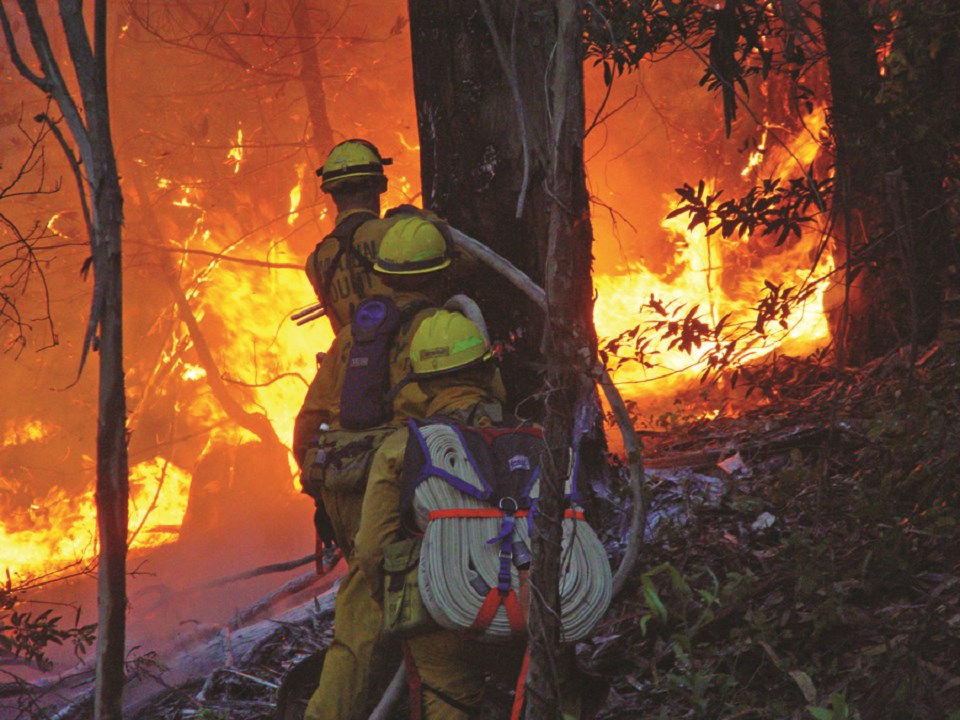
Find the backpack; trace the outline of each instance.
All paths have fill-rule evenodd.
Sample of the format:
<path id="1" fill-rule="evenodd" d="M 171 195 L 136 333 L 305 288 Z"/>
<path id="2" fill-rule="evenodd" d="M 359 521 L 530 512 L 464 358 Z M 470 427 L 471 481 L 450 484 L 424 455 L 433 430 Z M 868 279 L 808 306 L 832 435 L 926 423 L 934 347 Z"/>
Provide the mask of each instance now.
<path id="1" fill-rule="evenodd" d="M 396 431 L 396 426 L 386 425 L 393 417 L 393 398 L 398 388 L 390 388 L 391 352 L 398 331 L 429 303 L 425 301 L 413 301 L 400 310 L 390 297 L 377 295 L 362 301 L 354 314 L 352 325 L 352 344 L 347 358 L 340 398 L 340 429 L 322 429 L 313 439 L 305 455 L 301 483 L 305 492 L 318 499 L 323 490 L 339 493 L 362 493 L 366 485 L 368 471 L 374 454 L 386 437 Z"/>
<path id="2" fill-rule="evenodd" d="M 419 529 L 423 531 L 416 581 L 423 605 L 437 624 L 450 630 L 469 631 L 480 639 L 501 641 L 526 634 L 527 575 L 531 557 L 531 538 L 539 493 L 539 459 L 544 447 L 542 430 L 533 428 L 478 428 L 462 426 L 440 418 L 419 422 L 411 420 L 403 467 L 404 491 L 401 509 L 411 512 Z M 572 643 L 587 636 L 606 612 L 612 597 L 612 575 L 606 553 L 592 528 L 585 522 L 577 489 L 576 464 L 564 488 L 568 506 L 564 516 L 560 584 L 562 641 Z"/>
<path id="3" fill-rule="evenodd" d="M 411 302 L 401 310 L 391 298 L 381 295 L 375 295 L 361 302 L 355 312 L 351 323 L 352 341 L 340 394 L 340 426 L 348 430 L 363 430 L 383 424 L 392 419 L 394 391 L 391 387 L 391 352 L 398 330 L 429 304 L 424 301 Z"/>

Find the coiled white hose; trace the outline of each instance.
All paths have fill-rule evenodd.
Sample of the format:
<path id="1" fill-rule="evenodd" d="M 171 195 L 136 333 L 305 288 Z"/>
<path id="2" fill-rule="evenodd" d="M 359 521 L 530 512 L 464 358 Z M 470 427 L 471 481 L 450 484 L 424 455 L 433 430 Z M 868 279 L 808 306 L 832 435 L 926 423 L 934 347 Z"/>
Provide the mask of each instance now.
<path id="1" fill-rule="evenodd" d="M 468 495 L 437 476 L 430 476 L 418 485 L 412 502 L 417 524 L 424 532 L 419 569 L 420 590 L 425 605 L 438 624 L 449 629 L 462 630 L 471 627 L 490 589 L 497 587 L 500 568 L 500 542 L 488 543 L 500 533 L 503 519 L 499 517 L 444 517 L 430 520 L 430 511 L 453 509 L 490 511 L 491 505 Z M 612 596 L 612 574 L 603 546 L 590 526 L 576 516 L 563 519 L 563 530 L 560 586 L 562 641 L 573 642 L 588 636 L 608 607 Z M 484 486 L 455 431 L 448 426 L 437 424 L 420 428 L 433 464 L 481 492 Z M 525 513 L 517 517 L 512 530 L 513 559 L 529 558 L 531 545 L 528 520 Z M 501 605 L 481 637 L 492 640 L 506 639 L 512 635 L 506 609 Z M 520 575 L 513 561 L 510 566 L 510 586 L 520 596 Z M 536 485 L 531 495 L 535 497 L 539 489 Z"/>

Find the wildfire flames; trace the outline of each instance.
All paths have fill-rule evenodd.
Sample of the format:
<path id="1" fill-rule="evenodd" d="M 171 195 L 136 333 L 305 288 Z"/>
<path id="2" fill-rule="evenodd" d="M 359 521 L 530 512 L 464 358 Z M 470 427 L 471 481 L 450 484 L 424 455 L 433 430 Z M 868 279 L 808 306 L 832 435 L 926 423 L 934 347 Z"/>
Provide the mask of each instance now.
<path id="1" fill-rule="evenodd" d="M 811 273 L 811 258 L 821 242 L 821 228 L 806 228 L 802 240 L 785 251 L 766 257 L 762 263 L 747 264 L 751 257 L 749 234 L 720 240 L 719 235 L 708 236 L 704 225 L 689 228 L 687 216 L 679 215 L 661 222 L 676 251 L 664 272 L 655 273 L 636 261 L 619 266 L 614 274 L 594 274 L 597 299 L 594 318 L 599 337 L 614 338 L 637 323 L 636 319 L 651 297 L 679 299 L 694 306 L 714 324 L 729 313 L 728 325 L 751 324 L 757 316 L 756 300 L 766 281 L 778 285 L 798 287 L 812 286 L 814 290 L 787 327 L 767 338 L 755 337 L 743 360 L 757 359 L 784 347 L 797 354 L 811 351 L 829 342 L 829 329 L 823 309 L 823 298 L 827 285 L 824 281 L 834 269 L 832 258 L 826 253 Z M 676 347 L 656 347 L 653 368 L 627 364 L 615 376 L 625 397 L 643 398 L 645 390 L 629 387 L 638 383 L 657 383 L 649 388 L 652 392 L 663 393 L 687 385 L 704 370 L 696 360 L 715 348 L 706 343 L 695 356 Z M 747 177 L 796 177 L 813 163 L 821 148 L 819 138 L 827 122 L 823 105 L 806 118 L 806 128 L 783 146 L 751 155 L 741 174 Z M 664 195 L 662 218 L 666 218 L 676 206 L 676 196 Z M 706 185 L 706 195 L 715 192 L 712 184 Z"/>
<path id="2" fill-rule="evenodd" d="M 222 99 L 185 117 L 174 144 L 174 129 L 157 130 L 153 145 L 141 143 L 143 115 L 135 110 L 143 98 L 129 84 L 141 82 L 163 102 L 170 98 L 157 90 L 164 75 L 135 76 L 117 89 L 117 146 L 124 162 L 128 277 L 128 381 L 131 440 L 130 548 L 146 548 L 178 541 L 201 465 L 227 447 L 289 445 L 294 419 L 315 366 L 315 354 L 328 346 L 333 336 L 325 319 L 300 328 L 288 317 L 314 300 L 301 267 L 307 252 L 332 225 L 331 208 L 324 206 L 311 172 L 318 159 L 282 152 L 269 156 L 254 112 L 234 113 Z M 612 338 L 643 321 L 639 311 L 653 297 L 694 305 L 714 322 L 725 315 L 746 323 L 756 316 L 756 296 L 765 281 L 800 286 L 830 273 L 828 256 L 810 277 L 810 259 L 821 238 L 813 229 L 783 252 L 756 254 L 750 237 L 706 237 L 702 226 L 689 231 L 684 215 L 662 222 L 677 202 L 672 189 L 700 173 L 704 166 L 678 167 L 668 176 L 654 166 L 643 176 L 641 159 L 617 176 L 613 158 L 628 156 L 638 139 L 616 136 L 618 121 L 634 127 L 644 110 L 636 102 L 611 121 L 602 139 L 591 137 L 587 171 L 594 196 L 625 214 L 641 195 L 642 228 L 629 217 L 617 224 L 602 203 L 593 208 L 597 246 L 595 322 L 600 337 Z M 26 403 L 11 406 L 3 427 L 0 484 L 9 498 L 0 500 L 0 557 L 11 575 L 25 577 L 90 563 L 96 551 L 93 444 L 71 428 L 94 424 L 89 407 L 61 401 L 68 393 L 93 392 L 87 379 L 75 389 L 60 392 L 42 414 Z M 392 57 L 381 48 L 365 59 L 349 32 L 339 31 L 337 53 L 358 55 L 329 71 L 341 84 L 328 92 L 332 124 L 347 136 L 368 135 L 395 157 L 384 207 L 419 200 L 417 147 L 409 142 L 415 124 L 407 40 L 401 32 L 390 35 Z M 807 128 L 750 156 L 707 179 L 720 188 L 743 172 L 749 180 L 784 174 L 796 177 L 814 161 L 824 120 L 822 107 L 806 118 Z M 688 353 L 658 347 L 654 369 L 627 364 L 614 376 L 625 396 L 640 401 L 695 381 L 702 371 Z M 809 351 L 829 340 L 819 289 L 785 330 L 750 349 L 758 357 L 788 343 L 794 352 Z M 311 543 L 308 502 L 298 497 L 290 454 L 266 482 L 277 504 L 299 504 L 296 518 L 273 518 L 270 523 L 301 526 L 305 548 Z M 279 90 L 256 105 L 258 111 L 291 102 L 281 114 L 290 137 L 302 136 L 306 113 Z M 148 53 L 146 45 L 124 49 L 117 60 L 146 70 L 177 58 L 169 48 Z M 61 271 L 64 305 L 83 306 L 89 287 L 79 287 L 73 275 L 80 261 Z M 75 340 L 58 349 L 57 364 L 76 371 Z M 209 360 L 198 359 L 200 338 L 186 325 L 188 314 L 202 331 Z M 65 386 L 36 369 L 30 387 Z M 260 86 L 242 87 L 244 76 L 224 70 L 243 92 L 260 93 Z M 243 473 L 243 462 L 232 455 L 225 465 L 234 476 Z M 203 104 L 202 86 L 187 85 L 192 102 Z M 383 117 L 384 95 L 400 117 Z M 124 23 L 124 43 L 136 34 L 136 25 Z M 57 425 L 60 410 L 79 420 Z M 237 406 L 226 408 L 224 392 Z"/>

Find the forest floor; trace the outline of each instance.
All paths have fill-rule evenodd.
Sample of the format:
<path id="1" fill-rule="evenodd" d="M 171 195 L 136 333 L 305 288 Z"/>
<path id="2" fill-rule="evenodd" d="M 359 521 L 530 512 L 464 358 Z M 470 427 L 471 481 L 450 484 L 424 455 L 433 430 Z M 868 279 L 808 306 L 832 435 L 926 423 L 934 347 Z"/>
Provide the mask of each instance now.
<path id="1" fill-rule="evenodd" d="M 638 566 L 591 639 L 575 648 L 598 702 L 596 718 L 886 720 L 960 718 L 960 346 L 937 343 L 911 356 L 901 351 L 856 371 L 837 371 L 814 361 L 783 358 L 746 378 L 763 402 L 738 416 L 673 424 L 645 435 L 647 529 Z M 317 656 L 330 638 L 331 610 L 327 602 L 298 622 L 275 621 L 275 628 L 252 649 L 232 656 L 232 665 L 158 695 L 131 720 L 265 720 L 276 717 L 277 697 L 292 710 L 316 676 Z M 596 499 L 596 525 L 616 564 L 622 551 L 627 491 Z"/>

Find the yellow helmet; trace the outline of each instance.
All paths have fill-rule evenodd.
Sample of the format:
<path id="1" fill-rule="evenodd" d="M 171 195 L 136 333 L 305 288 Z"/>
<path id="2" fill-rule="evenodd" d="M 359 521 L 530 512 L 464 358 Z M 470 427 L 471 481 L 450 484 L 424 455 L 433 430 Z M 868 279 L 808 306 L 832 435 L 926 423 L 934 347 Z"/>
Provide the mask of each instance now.
<path id="1" fill-rule="evenodd" d="M 490 345 L 477 325 L 460 313 L 443 310 L 439 310 L 422 321 L 411 340 L 410 355 L 414 379 L 423 379 L 474 366 L 486 361 L 493 357 Z"/>
<path id="2" fill-rule="evenodd" d="M 435 224 L 418 216 L 401 218 L 387 230 L 379 247 L 377 260 L 374 265 L 374 271 L 390 275 L 413 275 L 427 273 L 442 269 L 450 265 L 451 259 L 447 241 Z"/>
<path id="3" fill-rule="evenodd" d="M 392 158 L 383 158 L 377 148 L 371 143 L 362 139 L 351 139 L 340 143 L 331 150 L 322 168 L 315 173 L 322 178 L 321 189 L 325 192 L 331 192 L 347 180 L 372 179 L 380 181 L 382 187 L 381 192 L 386 188 L 386 180 L 383 170 L 384 166 L 392 164 Z"/>

